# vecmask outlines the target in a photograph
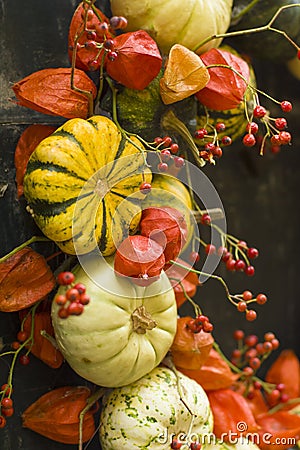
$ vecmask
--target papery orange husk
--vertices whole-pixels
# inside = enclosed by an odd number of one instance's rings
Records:
[[[65,386],[53,390],[43,395],[26,409],[22,415],[23,426],[44,436],[55,441],[67,444],[79,444],[79,416],[81,412],[86,406],[87,400],[91,393],[89,388],[82,386]],[[86,442],[93,436],[95,429],[94,418],[90,410],[84,415],[82,433],[82,441]]]
[[[268,413],[260,415],[256,420],[261,429],[258,430],[259,438],[259,448],[262,450],[274,449],[279,450],[284,450],[295,446],[300,438],[300,417],[292,414],[286,411],[279,411],[271,414]],[[255,436],[251,439],[255,442]]]
[[[114,50],[117,54],[116,60],[112,61],[106,58],[106,70],[109,76],[115,80],[128,88],[142,90],[147,87],[152,80],[158,75],[162,65],[162,58],[156,43],[148,34],[146,31],[138,30],[138,31],[121,34],[114,39]]]
[[[40,305],[34,315],[34,324],[33,343],[27,346],[32,354],[38,358],[50,367],[55,369],[60,367],[64,360],[64,359],[61,353],[46,336],[42,335],[41,332],[45,332],[46,334],[54,339],[54,332],[51,319],[50,308],[47,308],[43,310],[39,310]],[[32,323],[32,315],[28,314],[23,324],[23,331],[30,335]],[[20,319],[25,318],[27,311],[20,311]]]
[[[83,3],[80,3],[73,15],[69,28],[68,41],[69,48],[68,50],[70,61],[72,61],[73,49],[75,40],[75,36],[80,35],[79,39],[77,41],[82,47],[76,51],[76,59],[75,63],[76,67],[85,71],[91,70],[90,63],[97,58],[98,64],[93,66],[93,70],[99,69],[101,62],[101,57],[104,51],[102,51],[100,56],[98,48],[94,48],[85,44],[90,42],[88,31],[84,31],[84,10]],[[94,32],[96,32],[100,24],[104,22],[109,23],[108,18],[99,9],[94,6],[95,11],[91,18],[91,20],[87,21],[87,30]],[[98,43],[102,43],[105,37],[96,33],[95,41]],[[113,38],[114,34],[109,30],[104,34],[107,39]]]
[[[19,138],[16,148],[14,157],[14,161],[16,170],[16,178],[18,198],[23,195],[23,181],[26,170],[27,165],[29,158],[39,143],[45,138],[52,134],[56,129],[55,127],[45,125],[37,124],[33,124],[26,128]]]
[[[200,284],[198,275],[190,270],[193,267],[184,261],[179,258],[177,258],[176,262],[186,267],[186,269],[183,268],[171,263],[165,265],[164,269],[170,281],[174,291],[176,300],[177,307],[179,308],[187,299],[184,292],[184,290],[189,297],[193,297],[197,292],[197,288]]]
[[[249,65],[241,58],[227,51],[214,48],[201,55],[201,59],[206,66],[218,64],[230,66],[243,76],[241,77],[229,68],[219,67],[210,68],[208,69],[210,77],[208,84],[196,94],[197,99],[205,106],[210,109],[217,110],[227,110],[236,108],[242,102],[247,86],[245,79],[248,83],[250,75]]]
[[[19,251],[0,264],[0,311],[7,312],[19,311],[32,305],[43,298],[52,291],[56,284],[55,278],[44,257],[28,247]]]
[[[50,68],[35,72],[14,84],[12,88],[18,100],[18,104],[42,113],[52,115],[68,118],[81,118],[86,119],[89,114],[89,102],[86,95],[71,88],[71,68]],[[74,86],[79,89],[89,92],[95,99],[97,89],[92,80],[81,70],[75,68],[74,77]]]
[[[284,387],[282,391],[285,394],[291,399],[300,397],[300,391],[299,387],[300,383],[300,365],[299,360],[297,356],[293,350],[289,349],[286,349],[282,351],[266,373],[265,380],[270,383],[277,385],[278,384],[284,384]],[[270,395],[268,398],[271,406],[273,406]]]
[[[187,326],[188,322],[193,318],[189,316],[185,316],[177,319],[177,331],[172,345],[170,350],[172,355],[173,361],[175,365],[179,370],[184,369],[191,369],[195,370],[200,369],[207,359],[214,342],[212,335],[201,330],[199,333],[193,333]]]
[[[165,104],[170,104],[184,99],[194,94],[205,87],[209,81],[210,78],[209,73],[201,59],[194,52],[179,44],[175,44],[170,50],[163,77],[160,80],[160,93],[162,100]]]
[[[185,243],[187,238],[187,225],[183,213],[174,208],[168,207],[148,207],[142,211],[142,215],[139,226],[141,235],[149,237],[161,245],[164,249],[164,254],[166,263],[177,258]]]
[[[124,240],[117,249],[114,261],[114,270],[118,275],[123,276],[130,277],[131,281],[142,286],[146,286],[158,280],[165,264],[165,258],[163,253],[163,249],[158,243],[147,237],[139,235],[133,235]]]
[[[247,402],[242,395],[230,389],[219,389],[212,391],[207,391],[208,396],[214,419],[214,434],[219,438],[224,438],[224,441],[230,441],[230,433],[236,433],[235,437],[244,435],[250,433],[258,432],[259,427]],[[240,425],[242,423],[246,424],[243,430]]]
[[[211,390],[222,389],[226,389],[232,386],[234,382],[238,379],[238,375],[233,373],[228,365],[224,359],[220,356],[218,352],[212,348],[210,352],[208,357],[200,369],[196,370],[182,369],[181,370],[184,374],[198,382],[206,391]]]

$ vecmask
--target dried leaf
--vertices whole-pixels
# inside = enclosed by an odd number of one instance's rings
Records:
[[[33,344],[30,343],[28,347],[31,353],[50,367],[55,369],[60,367],[64,360],[63,356],[60,352],[45,335],[40,332],[45,332],[46,334],[54,339],[54,331],[51,320],[50,307],[43,310],[37,310],[34,315],[34,327]],[[26,318],[23,324],[23,331],[30,335],[32,323],[32,316],[30,313]],[[25,316],[28,311],[21,311],[20,316],[21,321]]]
[[[33,152],[39,143],[45,138],[52,134],[56,129],[55,127],[37,124],[28,126],[25,130],[21,135],[17,144],[15,152],[14,160],[16,171],[17,192],[19,197],[23,195],[23,181],[26,170],[27,164],[30,156]]]
[[[114,51],[118,54],[114,60],[106,59],[106,70],[109,76],[128,88],[142,90],[147,87],[152,80],[158,75],[162,65],[162,58],[156,43],[146,32],[142,30],[122,34],[114,38]]]
[[[84,408],[91,393],[89,388],[82,386],[65,386],[53,390],[43,395],[25,410],[22,416],[23,422],[23,426],[32,430],[50,439],[67,444],[79,444],[79,415]],[[84,416],[83,425],[83,442],[87,441],[94,435],[95,427],[92,411],[88,410]]]
[[[43,298],[52,291],[56,284],[54,275],[45,260],[43,256],[34,251],[30,248],[24,248],[16,253],[0,264],[0,311],[7,312],[19,311],[32,305]]]
[[[93,70],[99,69],[101,62],[101,55],[103,51],[99,53],[99,49],[94,47],[91,45],[84,45],[90,42],[88,31],[84,31],[84,10],[83,3],[80,3],[73,15],[70,25],[68,39],[69,48],[68,50],[70,61],[72,61],[73,50],[76,35],[81,35],[77,42],[81,44],[81,48],[76,52],[76,60],[75,64],[77,68],[87,71],[91,70],[90,63],[93,61],[97,60],[98,64],[93,66]],[[98,43],[103,43],[103,35],[97,33],[97,29],[102,22],[109,23],[108,19],[98,8],[94,7],[95,11],[90,20],[87,21],[87,29],[96,32],[96,35],[94,41]],[[105,37],[109,39],[114,37],[110,30],[105,33]],[[97,15],[101,18],[101,22],[97,16]]]
[[[178,44],[175,44],[170,51],[164,74],[160,81],[160,92],[162,99],[165,104],[170,104],[184,99],[194,94],[206,86],[210,78],[209,73],[201,59],[195,53],[183,46]]]
[[[210,77],[209,83],[202,89],[197,92],[196,96],[199,101],[209,109],[218,110],[227,110],[237,108],[243,99],[247,86],[246,82],[243,80],[249,81],[250,71],[248,64],[242,58],[227,51],[213,48],[200,56],[205,66],[215,65],[228,66],[226,67],[213,67],[208,69]],[[241,75],[240,76],[228,67],[231,67]]]
[[[18,104],[45,114],[53,115],[68,118],[75,118],[77,117],[87,119],[89,112],[89,102],[86,95],[71,88],[71,68],[50,68],[35,72],[14,84],[12,88],[18,100]],[[74,86],[79,89],[89,92],[95,98],[97,90],[95,85],[91,79],[81,70],[75,68],[74,79]]]
[[[211,350],[208,357],[202,366],[199,370],[193,370],[187,369],[181,370],[184,374],[198,382],[205,390],[227,389],[227,388],[231,387],[238,377],[238,375],[233,373],[227,363],[222,358],[216,350],[212,349]]]

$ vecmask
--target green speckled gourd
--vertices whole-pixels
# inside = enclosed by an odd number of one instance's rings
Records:
[[[179,372],[178,380],[173,371],[165,367],[157,367],[148,374],[131,384],[114,390],[104,399],[100,421],[100,441],[102,450],[169,450],[173,435],[190,432],[195,436],[211,433],[213,428],[213,419],[208,399],[205,392],[199,384]],[[193,422],[190,410],[194,415]],[[180,386],[181,396],[180,395],[178,386]]]
[[[142,181],[151,181],[150,169],[145,169],[143,146],[137,138],[132,137],[131,142],[124,138],[114,123],[105,116],[94,116],[87,120],[77,118],[69,120],[38,145],[29,160],[24,180],[24,194],[35,222],[46,236],[55,242],[65,252],[71,254],[82,254],[90,252],[98,246],[104,256],[113,254],[118,244],[126,237],[126,233],[136,231],[140,218],[140,202],[143,197],[139,188]]]

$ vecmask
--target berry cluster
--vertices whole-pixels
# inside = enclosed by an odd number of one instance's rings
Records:
[[[13,400],[11,399],[12,389],[8,384],[5,384],[1,386],[0,394],[1,398],[0,405],[0,428],[4,428],[6,424],[6,419],[7,417],[11,417],[14,413]]]
[[[279,151],[281,146],[290,144],[291,140],[291,134],[285,130],[288,126],[286,118],[281,117],[275,118],[271,118],[266,108],[258,104],[254,108],[252,115],[249,119],[246,129],[246,133],[243,138],[243,144],[247,147],[253,147],[258,143],[260,146],[260,153],[263,154],[267,138],[270,138],[271,148],[271,152],[276,153]],[[292,110],[292,104],[288,101],[282,101],[280,105],[283,112],[287,113]],[[265,126],[266,132],[262,140],[258,134],[259,130],[259,125],[255,119],[260,121]]]
[[[202,128],[195,131],[194,136],[196,142],[199,149],[199,155],[202,159],[206,161],[214,164],[216,159],[221,158],[223,153],[221,146],[225,147],[231,145],[232,141],[231,136],[223,136],[220,141],[218,133],[225,131],[226,127],[223,122],[218,122],[215,127],[208,124],[212,129],[212,134],[209,134],[206,128]]]
[[[204,315],[200,314],[195,319],[191,319],[187,324],[187,328],[192,332],[195,333],[199,333],[201,330],[207,333],[211,333],[213,330],[213,324],[210,322],[208,317]]]
[[[81,283],[75,283],[75,275],[71,272],[66,271],[58,273],[57,280],[58,284],[65,287],[65,293],[61,294],[62,293],[57,294],[54,300],[56,304],[60,307],[58,311],[58,316],[63,319],[64,319],[71,315],[75,315],[77,316],[82,314],[85,306],[89,304],[90,300],[89,296],[86,292],[86,286]]]

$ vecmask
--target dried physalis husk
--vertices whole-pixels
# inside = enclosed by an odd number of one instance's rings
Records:
[[[194,94],[205,87],[209,81],[210,78],[209,73],[201,59],[195,53],[183,46],[178,44],[175,44],[170,51],[164,74],[160,81],[160,92],[162,99],[165,104],[170,104],[184,99]]]

